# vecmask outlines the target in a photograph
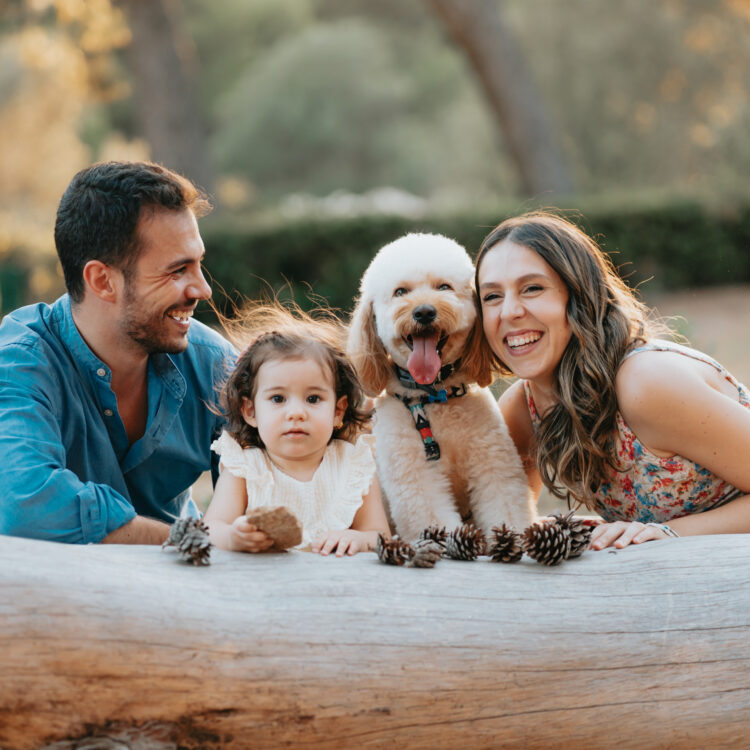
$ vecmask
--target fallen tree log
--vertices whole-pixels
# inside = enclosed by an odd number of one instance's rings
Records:
[[[750,719],[750,538],[730,535],[668,540],[614,552],[589,553],[551,569],[525,559],[516,565],[441,560],[434,569],[406,569],[381,565],[372,553],[338,560],[297,552],[248,556],[214,550],[209,567],[192,567],[156,547],[94,545],[77,547],[0,536],[0,749],[76,748],[75,738],[99,737],[102,743],[85,747],[382,748],[398,742],[409,748],[642,748],[747,747]]]

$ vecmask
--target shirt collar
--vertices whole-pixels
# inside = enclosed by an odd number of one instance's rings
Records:
[[[73,319],[71,301],[69,295],[65,294],[56,302],[56,309],[60,338],[72,356],[75,367],[86,377],[95,382],[101,382],[104,378],[108,383],[111,379],[111,371],[108,365],[98,358],[91,350],[84,340],[77,328]]]
[[[97,384],[103,382],[111,383],[111,370],[109,366],[95,355],[84,340],[76,326],[72,313],[72,306],[69,294],[64,294],[56,304],[56,310],[59,327],[60,338],[72,356],[74,364],[81,374],[93,383]],[[155,372],[173,396],[181,402],[184,398],[186,391],[185,379],[169,354],[159,353],[150,356],[150,362]]]
[[[184,399],[187,389],[186,382],[184,377],[170,355],[163,353],[152,354],[150,360],[155,372],[162,380],[165,386],[176,399],[180,401]]]

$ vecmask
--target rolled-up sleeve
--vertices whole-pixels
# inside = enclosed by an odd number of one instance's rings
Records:
[[[135,510],[127,498],[110,486],[83,481],[68,467],[59,422],[61,384],[57,382],[34,347],[17,344],[4,347],[0,361],[0,510],[0,534],[72,543],[100,542],[103,538],[135,517]]]

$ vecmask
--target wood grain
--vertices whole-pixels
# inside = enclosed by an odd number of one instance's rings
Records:
[[[433,569],[404,569],[381,565],[371,553],[340,560],[299,552],[257,555],[212,551],[213,565],[195,569],[156,547],[94,545],[77,547],[0,536],[0,748],[74,747],[71,738],[153,732],[161,737],[138,747],[385,748],[398,741],[408,748],[647,748],[747,748],[750,735],[750,539],[742,535],[667,540],[615,552],[590,553],[552,569],[525,559],[516,565],[444,560]]]

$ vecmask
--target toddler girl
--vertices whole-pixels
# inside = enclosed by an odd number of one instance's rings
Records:
[[[221,456],[221,473],[205,518],[212,540],[219,548],[259,553],[272,547],[272,539],[249,523],[244,514],[254,508],[285,505],[303,525],[303,546],[325,555],[335,550],[337,556],[375,549],[378,533],[389,534],[375,470],[372,435],[359,434],[371,416],[362,409],[363,396],[356,374],[343,352],[344,328],[335,318],[317,319],[278,305],[265,305],[249,310],[245,319],[252,324],[250,335],[256,337],[241,356],[221,395],[228,425],[211,447]]]

